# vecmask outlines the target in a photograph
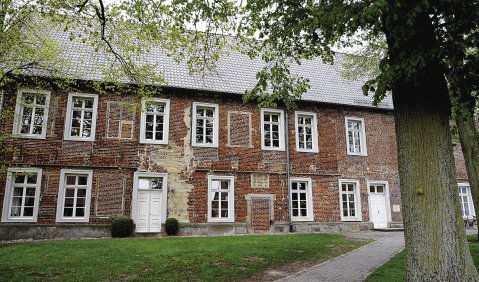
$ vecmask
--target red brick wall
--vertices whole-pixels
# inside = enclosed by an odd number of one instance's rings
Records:
[[[286,153],[282,152],[261,150],[260,108],[253,104],[243,104],[239,96],[201,94],[190,92],[164,94],[160,97],[170,99],[170,132],[168,145],[139,144],[140,113],[125,114],[116,108],[112,109],[110,102],[133,103],[139,100],[126,95],[99,95],[96,137],[95,142],[64,141],[63,136],[64,122],[68,93],[54,92],[51,96],[51,103],[46,140],[11,138],[6,141],[7,145],[22,149],[19,153],[4,156],[13,160],[12,164],[43,167],[44,173],[39,218],[39,223],[53,223],[55,219],[56,202],[60,168],[80,167],[94,170],[94,175],[90,223],[107,221],[106,217],[121,214],[130,215],[133,171],[169,172],[169,213],[184,217],[184,222],[201,223],[207,222],[207,175],[235,175],[235,222],[243,223],[247,221],[247,194],[274,194],[274,222],[288,222],[288,196],[286,174]],[[300,110],[318,113],[318,127],[319,153],[301,153],[295,151],[294,110],[288,111],[289,142],[291,163],[291,177],[312,177],[314,216],[316,222],[339,222],[340,218],[338,179],[355,179],[360,181],[363,221],[369,221],[366,180],[383,180],[389,182],[391,206],[400,203],[393,115],[388,111],[371,109],[367,110],[310,103],[299,103]],[[219,103],[219,148],[191,148],[191,107],[193,102]],[[368,156],[346,156],[346,146],[344,122],[345,115],[365,118]],[[230,122],[237,120],[241,123],[231,127],[236,131],[230,134],[235,141],[228,145],[228,117],[230,111],[251,113],[251,127],[245,128],[248,117],[244,116],[231,118]],[[251,172],[269,172],[269,188],[251,188]],[[133,121],[133,129],[127,127],[122,135],[117,130],[120,118]],[[3,121],[0,126],[3,132],[11,132],[12,121]],[[4,179],[0,179],[0,204],[3,203]],[[392,221],[401,221],[401,213],[392,213]],[[133,138],[110,138],[117,136],[130,137],[129,130],[133,130]],[[124,187],[119,192],[118,183],[123,183]]]

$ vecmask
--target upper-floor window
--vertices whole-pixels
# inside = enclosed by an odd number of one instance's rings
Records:
[[[37,220],[42,173],[42,170],[38,168],[13,168],[8,170],[3,207],[2,220],[4,222],[36,222]]]
[[[64,140],[90,141],[95,141],[96,121],[97,115],[98,95],[94,94],[70,93],[68,97],[67,111],[65,123],[65,127]]]
[[[312,190],[312,182],[310,178],[292,178],[291,181],[290,199],[291,213],[291,219],[294,221],[313,221],[313,213]]]
[[[339,180],[340,198],[341,221],[362,221],[361,206],[359,188],[359,181],[355,180]]]
[[[56,222],[89,222],[89,216],[93,172],[90,170],[76,170],[62,169],[60,175],[60,182],[58,199],[57,204],[57,211]]]
[[[211,176],[211,174],[208,178],[208,222],[234,222],[234,176]]]
[[[169,128],[169,113],[170,101],[166,99],[154,99],[152,100],[143,100],[142,103],[140,138],[140,143],[164,144],[168,144]]]
[[[296,150],[302,152],[318,152],[317,122],[317,117],[315,113],[303,112],[296,112],[295,115],[296,139]]]
[[[367,154],[366,141],[364,119],[362,118],[346,117],[345,121],[346,129],[347,151],[348,155],[359,155],[366,156]]]
[[[285,146],[284,141],[284,110],[268,109],[261,109],[261,138],[262,150],[284,150]]]
[[[218,113],[218,104],[200,103],[194,102],[193,105],[192,133],[192,146],[211,147],[218,147],[218,130],[219,126]]]
[[[46,139],[47,122],[50,96],[50,92],[46,91],[32,90],[19,90],[16,103],[16,112],[14,120],[13,135],[20,137],[43,139]]]
[[[471,219],[475,214],[474,206],[473,205],[471,192],[469,184],[465,183],[465,184],[461,183],[458,187],[459,191],[459,195],[462,214],[464,219]]]

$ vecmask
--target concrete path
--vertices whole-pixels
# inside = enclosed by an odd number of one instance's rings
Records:
[[[294,274],[293,275],[277,281],[292,281],[296,282],[311,281],[326,281],[330,282],[337,281],[363,281],[371,273],[399,252],[404,248],[404,237],[403,232],[359,232],[355,233],[351,233],[348,237],[373,239],[377,241],[348,253]]]

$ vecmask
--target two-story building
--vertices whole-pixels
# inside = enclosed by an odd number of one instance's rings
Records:
[[[371,106],[372,98],[361,95],[361,81],[349,81],[342,78],[337,66],[326,65],[319,61],[306,62],[294,71],[310,80],[310,89],[297,104],[298,109],[262,108],[253,103],[243,103],[241,94],[254,85],[256,72],[263,66],[262,62],[236,53],[219,61],[215,71],[207,75],[190,74],[184,64],[177,64],[161,50],[153,49],[144,59],[158,64],[167,81],[150,100],[126,93],[97,94],[87,90],[74,92],[34,87],[11,87],[4,90],[2,108],[14,111],[14,118],[0,121],[2,134],[12,134],[2,144],[13,149],[3,156],[10,163],[7,174],[0,175],[0,239],[82,236],[109,236],[108,224],[114,216],[126,215],[134,219],[137,233],[160,233],[167,217],[177,218],[181,224],[181,234],[240,234],[260,232],[296,232],[353,230],[390,227],[402,221],[394,123],[391,99],[387,98],[377,107]],[[102,70],[96,66],[109,62],[104,54],[94,52],[91,47],[70,40],[65,33],[53,34],[72,63],[65,72],[79,81],[102,80]],[[458,164],[463,190],[461,205],[473,206],[460,159]]]

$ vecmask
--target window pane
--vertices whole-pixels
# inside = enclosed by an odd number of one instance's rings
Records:
[[[27,188],[26,191],[26,196],[30,196],[34,197],[35,195],[36,188]]]
[[[13,197],[12,200],[12,207],[17,207],[22,205],[22,197]]]
[[[23,216],[28,217],[34,216],[33,215],[33,210],[34,210],[33,206],[31,207],[25,207],[24,209]]]
[[[33,207],[34,205],[34,197],[26,197],[25,200],[24,206]]]
[[[79,217],[83,217],[84,215],[84,208],[76,208],[76,215],[74,216]]]
[[[66,179],[66,184],[69,185],[75,185],[76,183],[75,184],[76,180],[76,177],[74,176],[67,176]]]
[[[86,189],[77,189],[77,197],[86,197]]]
[[[23,188],[15,187],[17,188],[14,188],[13,196],[23,196]]]
[[[21,216],[21,207],[12,207],[11,209],[10,216],[17,217]]]
[[[212,180],[211,183],[211,189],[213,190],[220,189],[220,181],[214,180]]]
[[[21,174],[16,174],[14,175],[15,183],[24,183],[25,177],[25,175]]]
[[[151,184],[151,188],[154,189],[158,189],[156,190],[162,189],[162,179],[160,178],[156,178],[158,179],[152,179]]]
[[[78,179],[78,185],[87,185],[87,181],[88,177],[86,176],[79,176]]]
[[[73,215],[73,208],[64,208],[64,211],[63,216],[66,217],[72,217]]]
[[[85,101],[85,108],[89,108],[92,109],[92,107],[93,109],[94,99],[90,98],[86,98]]]

